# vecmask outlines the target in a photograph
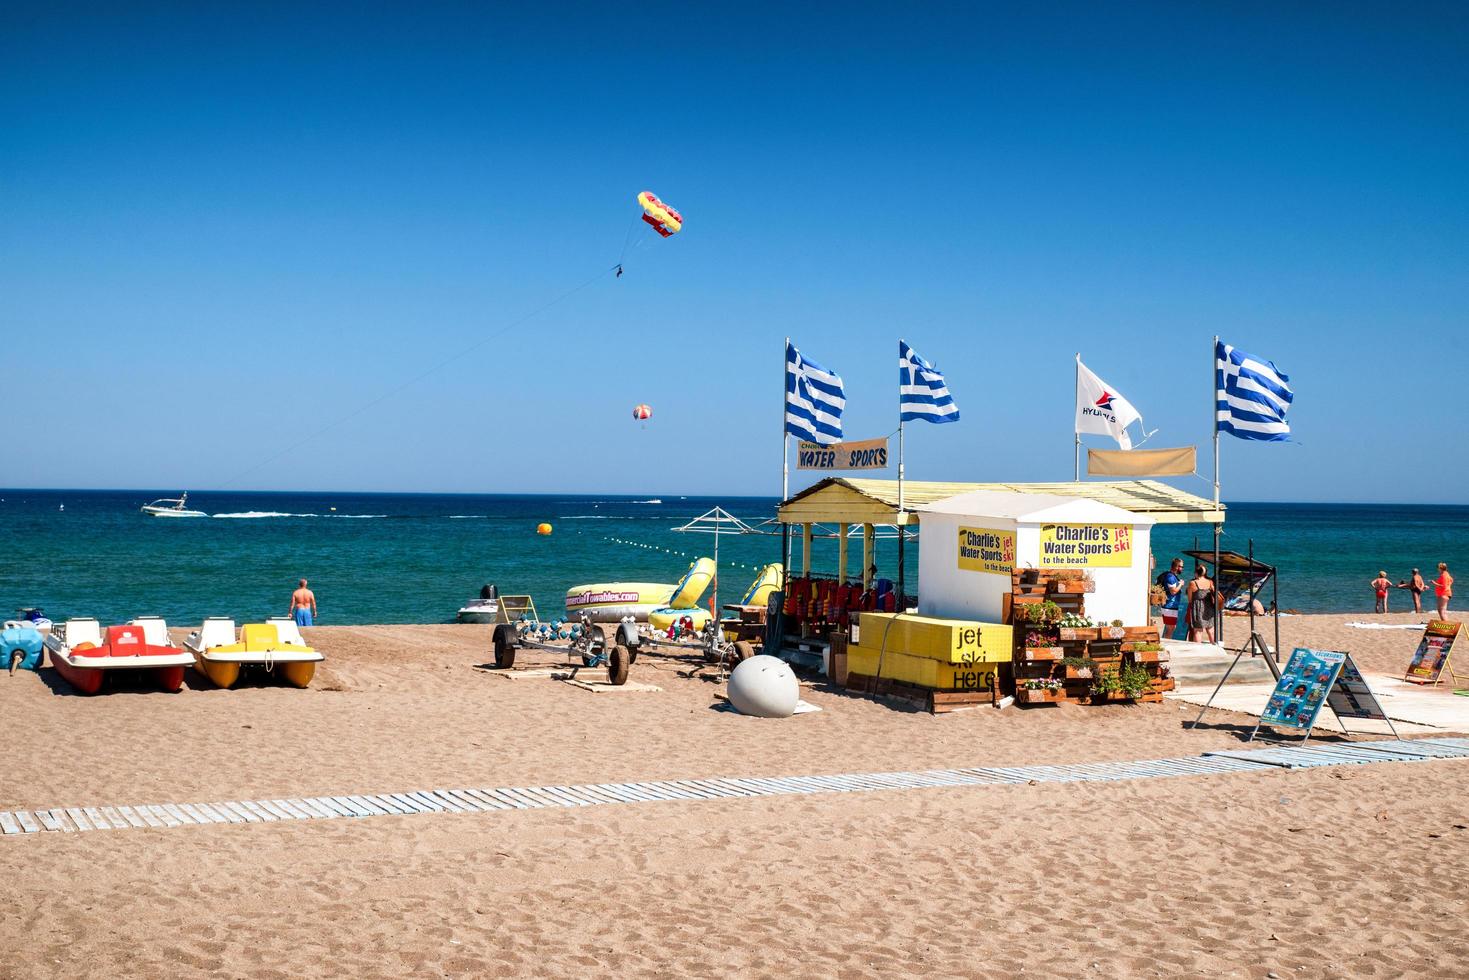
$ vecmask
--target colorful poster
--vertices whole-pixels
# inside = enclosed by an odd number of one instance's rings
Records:
[[[1347,657],[1346,653],[1296,648],[1282,671],[1277,685],[1268,702],[1260,720],[1264,723],[1306,729],[1311,729]]]
[[[1328,695],[1327,702],[1339,718],[1358,718],[1380,720],[1387,720],[1387,715],[1349,654],[1347,653],[1336,681]]]
[[[1129,524],[1055,524],[1041,526],[1039,565],[1043,567],[1131,567],[1133,563],[1133,527]]]
[[[975,571],[1010,576],[1015,566],[1015,531],[965,527],[958,528],[958,554],[957,567],[962,570]]]
[[[887,468],[888,462],[887,438],[845,442],[826,445],[805,441],[798,442],[797,469],[834,470],[858,470]]]
[[[1404,679],[1413,683],[1437,684],[1447,664],[1451,650],[1462,623],[1437,620],[1432,620],[1427,625],[1419,644],[1407,669]]]

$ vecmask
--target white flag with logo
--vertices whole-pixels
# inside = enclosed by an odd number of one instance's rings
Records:
[[[1122,450],[1132,450],[1132,441],[1125,428],[1134,422],[1141,423],[1141,416],[1131,403],[1104,382],[1081,362],[1078,354],[1077,359],[1077,381],[1075,433],[1098,434],[1113,436]]]

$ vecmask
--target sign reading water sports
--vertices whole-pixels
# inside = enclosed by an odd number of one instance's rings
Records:
[[[1015,531],[965,527],[958,528],[958,569],[965,570],[1010,575],[1015,567]]]
[[[1041,526],[1039,564],[1043,567],[1131,567],[1133,563],[1133,527],[1127,524],[1056,524]]]
[[[824,445],[803,440],[799,442],[797,468],[821,470],[857,470],[886,468],[888,464],[887,438],[846,442]]]

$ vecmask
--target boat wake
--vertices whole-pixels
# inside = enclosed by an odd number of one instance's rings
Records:
[[[318,518],[325,517],[349,519],[370,519],[387,518],[386,514],[327,514],[254,511],[218,513],[211,516],[218,519],[255,519],[278,518]]]

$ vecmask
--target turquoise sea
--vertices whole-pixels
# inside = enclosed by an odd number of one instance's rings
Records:
[[[111,622],[156,613],[178,624],[196,623],[209,614],[247,620],[284,612],[296,579],[307,576],[319,598],[322,624],[446,622],[487,581],[510,593],[531,593],[543,615],[561,615],[564,591],[572,585],[620,580],[675,581],[695,555],[712,554],[713,537],[672,530],[717,505],[754,524],[774,516],[775,498],[750,498],[310,493],[215,493],[190,496],[189,504],[213,516],[199,519],[158,519],[139,513],[139,505],[171,491],[0,490],[0,538],[6,553],[0,568],[0,614],[25,605],[42,605],[53,618],[87,614]],[[1282,609],[1371,612],[1372,598],[1367,584],[1381,568],[1396,582],[1415,566],[1429,574],[1440,560],[1459,570],[1469,568],[1469,506],[1238,503],[1231,505],[1223,546],[1243,552],[1253,538],[1257,556],[1280,567]],[[762,563],[779,560],[779,534],[720,536],[722,600],[736,598]],[[1205,526],[1163,526],[1152,538],[1160,562],[1188,547],[1212,545]],[[835,570],[837,542],[824,539],[813,550],[818,572]],[[895,541],[878,542],[879,575],[895,577]],[[909,547],[909,583],[917,580],[917,547]],[[852,540],[851,571],[859,572],[861,539]],[[535,534],[540,521],[554,525],[549,537]],[[1395,608],[1407,608],[1404,593],[1394,593]]]

